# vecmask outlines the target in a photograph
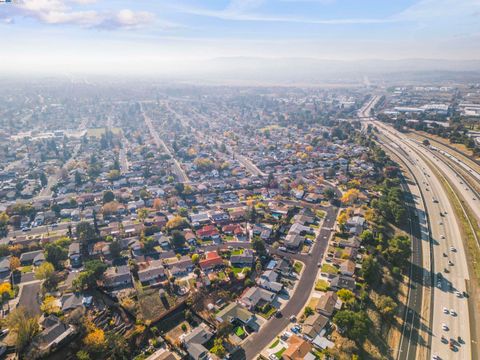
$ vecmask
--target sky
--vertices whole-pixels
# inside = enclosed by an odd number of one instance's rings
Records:
[[[201,0],[154,0],[150,1],[98,0],[12,0],[11,4],[0,2],[0,29],[4,35],[0,39],[0,59],[3,72],[121,72],[175,70],[204,65],[207,59],[244,57],[277,58],[306,58],[338,60],[421,58],[425,59],[480,60],[480,0]]]

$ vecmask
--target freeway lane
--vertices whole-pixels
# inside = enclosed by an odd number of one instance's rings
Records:
[[[424,236],[428,242],[429,237],[425,235],[428,230],[427,220],[425,214],[424,203],[418,183],[413,173],[410,169],[409,162],[406,162],[397,155],[397,150],[391,148],[388,144],[381,142],[393,159],[397,158],[399,162],[403,164],[405,170],[403,187],[406,195],[406,202],[408,206],[408,220],[410,224],[410,236],[412,240],[412,248],[411,265],[409,275],[409,289],[407,303],[405,309],[404,320],[399,347],[397,354],[397,359],[415,359],[417,354],[417,345],[421,331],[421,315],[423,300],[424,282],[431,283],[430,276],[424,272],[423,263],[424,259],[422,239]],[[430,250],[428,244],[425,248],[426,252],[425,257],[428,258]]]
[[[245,352],[245,358],[249,360],[254,358],[288,325],[290,316],[298,314],[306,304],[316,280],[317,272],[317,264],[323,256],[328,244],[328,241],[331,235],[331,231],[326,229],[334,227],[338,211],[338,208],[332,206],[326,210],[326,216],[321,230],[316,240],[310,255],[305,262],[305,268],[294,293],[291,298],[282,310],[283,317],[279,318],[274,317],[270,320],[260,329],[258,333],[251,335],[242,346]]]
[[[435,285],[433,292],[433,307],[431,323],[432,340],[431,353],[438,355],[443,359],[471,359],[469,310],[467,300],[456,296],[455,290],[464,291],[466,286],[465,281],[469,279],[469,275],[463,242],[461,236],[459,224],[455,217],[453,208],[449,201],[447,194],[441,183],[429,166],[433,166],[431,159],[423,156],[410,142],[404,139],[404,135],[385,131],[384,126],[379,126],[375,123],[378,129],[393,143],[399,148],[408,153],[414,165],[412,169],[416,174],[417,179],[422,181],[421,190],[426,202],[427,211],[430,219],[432,240],[434,244],[433,251],[433,266],[435,277]],[[447,338],[461,336],[464,343],[457,347],[457,351],[453,353],[441,339],[442,335]],[[450,310],[454,310],[455,315],[450,314]],[[450,259],[452,266],[447,263]],[[449,311],[444,314],[444,309]],[[397,154],[403,154],[399,150]],[[455,251],[451,251],[452,246]],[[443,270],[447,269],[448,273]]]

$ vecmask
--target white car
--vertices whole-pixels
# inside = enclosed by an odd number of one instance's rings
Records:
[[[443,306],[443,311],[445,314],[449,314],[449,312],[448,308],[444,307]]]
[[[441,239],[445,239],[445,235],[441,235]]]
[[[454,311],[456,310],[450,309],[450,314],[451,316],[455,316],[458,314]]]
[[[461,292],[460,291],[456,291],[455,293],[458,298],[461,298],[463,296]]]
[[[450,249],[450,251],[455,252],[456,252],[456,248],[453,246],[451,246]]]
[[[444,323],[442,323],[442,328],[444,331],[448,331],[449,330],[448,326]]]

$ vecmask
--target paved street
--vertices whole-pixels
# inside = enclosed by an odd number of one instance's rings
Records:
[[[331,231],[326,229],[332,228],[335,224],[338,208],[331,207],[326,210],[326,216],[322,227],[311,252],[305,261],[305,268],[294,293],[291,298],[282,310],[283,317],[279,318],[274,317],[263,326],[258,333],[251,335],[242,346],[245,352],[245,359],[253,359],[287,326],[291,315],[297,315],[304,307],[309,297],[317,276],[317,265],[326,250]]]

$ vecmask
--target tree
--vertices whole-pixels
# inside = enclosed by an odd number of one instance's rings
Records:
[[[76,353],[77,360],[91,360],[91,358],[88,352],[84,351],[85,350],[81,350]]]
[[[341,200],[342,203],[347,204],[353,204],[358,198],[360,194],[359,190],[354,188],[347,190],[342,196],[340,200]]]
[[[115,200],[115,196],[113,192],[109,190],[108,190],[103,193],[103,202],[104,204],[110,202],[114,201]]]
[[[199,262],[200,258],[199,254],[195,254],[197,253],[193,254],[191,257],[192,261],[192,263],[197,264]]]
[[[57,270],[63,268],[63,264],[66,259],[67,261],[68,255],[68,250],[59,243],[55,242],[53,243],[49,243],[45,245],[45,257],[48,262],[52,264]]]
[[[49,262],[45,262],[38,266],[35,270],[35,277],[40,280],[45,280],[46,286],[48,289],[50,285],[50,284],[54,283],[56,279],[54,266],[50,263]]]
[[[10,269],[11,271],[15,271],[16,269],[20,267],[21,264],[19,258],[15,256],[11,256],[13,257],[10,257],[10,265],[9,263]]]
[[[86,289],[84,288],[89,288],[95,285],[97,280],[101,278],[107,267],[108,266],[99,260],[90,260],[85,263],[84,271],[80,272],[79,276],[73,281],[73,285],[76,289],[81,290]]]
[[[184,246],[185,244],[185,237],[182,231],[176,230],[175,229],[172,233],[172,244],[175,248],[179,248]]]
[[[355,296],[352,291],[351,291],[347,289],[341,289],[337,291],[337,295],[345,304],[352,305],[355,301]]]
[[[96,238],[96,233],[94,228],[89,222],[83,221],[79,223],[78,223],[76,227],[76,235],[78,239],[81,243],[85,245]]]
[[[409,259],[411,254],[411,242],[408,236],[402,235],[398,235],[388,241],[388,246],[384,253],[384,254],[387,259],[392,265],[400,267],[404,267]]]
[[[335,192],[332,188],[328,187],[324,190],[324,194],[327,200],[328,199],[330,201],[334,199],[335,197]]]
[[[39,326],[37,317],[30,316],[27,312],[23,307],[18,307],[11,312],[6,319],[6,324],[10,331],[15,337],[15,343],[17,352],[21,354],[32,341],[35,336],[39,331]]]
[[[187,226],[187,220],[184,218],[178,215],[176,215],[167,222],[166,227],[169,230],[171,230],[183,228]]]
[[[380,279],[381,275],[381,271],[380,267],[378,263],[373,257],[372,255],[367,255],[364,259],[362,263],[361,274],[362,276],[368,284],[373,285],[377,283]]]
[[[338,215],[337,220],[337,221],[339,228],[342,232],[345,231],[346,224],[348,217],[347,213],[344,211],[343,211]]]
[[[308,306],[306,308],[305,306],[304,313],[305,317],[308,317],[314,314],[314,312],[312,308]]]
[[[384,318],[384,319],[389,321],[393,320],[398,304],[390,297],[385,295],[381,295],[377,300],[375,303],[380,313]]]
[[[217,326],[217,335],[222,338],[226,338],[231,333],[233,329],[233,325],[229,322],[228,321],[224,321]]]
[[[119,241],[118,240],[114,240],[109,244],[109,248],[110,254],[112,257],[113,258],[119,258],[120,256],[121,250],[121,246]]]
[[[223,358],[226,354],[227,353],[226,350],[223,345],[223,340],[220,338],[216,338],[214,341],[214,345],[211,349],[211,352],[216,355],[220,358]]]
[[[354,312],[350,310],[342,310],[337,312],[332,321],[337,325],[340,333],[345,334],[348,338],[353,340],[357,342],[363,342],[368,333],[369,329],[371,326],[371,321],[365,313],[361,312]]]
[[[41,306],[40,307],[41,311],[45,313],[47,315],[54,314],[58,315],[61,311],[56,299],[52,296],[46,296]]]
[[[106,343],[107,351],[110,355],[110,360],[127,360],[131,359],[129,347],[127,341],[123,335],[117,334],[113,332],[108,332],[106,336]]]
[[[256,251],[258,255],[264,255],[266,252],[266,247],[264,241],[258,238],[254,238],[252,242],[252,248]]]
[[[95,328],[95,329],[87,334],[83,341],[88,350],[95,353],[99,353],[100,352],[104,349],[105,345],[105,335],[103,330],[98,328]]]
[[[430,141],[428,139],[424,139],[422,142],[423,145],[425,146],[429,146],[430,145]]]
[[[12,289],[11,285],[9,282],[5,282],[1,284],[0,285],[0,299],[2,304],[6,302],[8,300],[14,297],[14,293]]]
[[[6,236],[8,233],[8,224],[10,219],[6,212],[0,212],[0,238]]]

